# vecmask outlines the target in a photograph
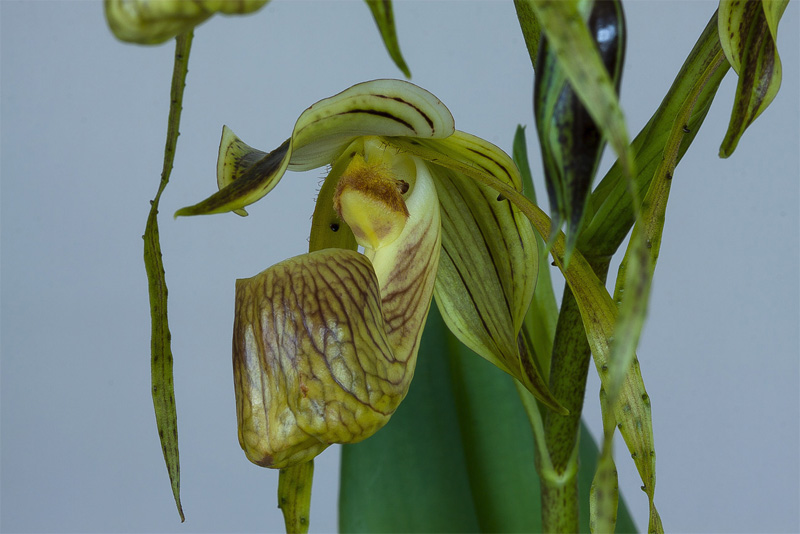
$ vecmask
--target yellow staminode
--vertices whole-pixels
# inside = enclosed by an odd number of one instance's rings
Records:
[[[391,243],[402,233],[409,215],[403,196],[409,189],[409,176],[401,176],[405,156],[389,155],[383,148],[367,141],[364,148],[365,157],[360,154],[354,155],[341,177],[334,196],[334,207],[342,219],[347,222],[360,245],[375,250]]]

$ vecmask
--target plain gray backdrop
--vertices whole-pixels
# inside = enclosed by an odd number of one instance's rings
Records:
[[[175,169],[161,204],[161,235],[170,297],[185,523],[179,524],[158,442],[150,396],[149,316],[141,234],[161,172],[174,44],[146,47],[119,43],[108,31],[99,2],[16,2],[0,1],[2,25],[2,532],[280,532],[284,526],[276,502],[277,472],[250,465],[237,443],[230,354],[234,281],[306,250],[314,197],[324,170],[288,175],[270,195],[251,208],[247,219],[231,214],[173,220],[171,213],[216,191],[215,164],[221,126],[226,123],[247,143],[269,151],[289,136],[297,116],[312,103],[367,79],[402,76],[389,59],[363,2],[274,2],[251,17],[215,17],[196,30]],[[729,117],[736,81],[732,71],[723,82],[705,125],[675,174],[647,323],[638,355],[652,401],[658,475],[656,501],[666,529],[673,532],[798,532],[798,516],[798,152],[798,5],[792,2],[784,15],[778,40],[784,67],[783,87],[772,106],[751,127],[730,160],[716,157]],[[511,1],[401,2],[394,5],[399,38],[415,82],[436,94],[452,111],[458,128],[483,137],[509,151],[516,124],[528,125],[529,150],[540,194],[544,197],[531,105],[532,71]],[[657,106],[716,6],[715,2],[627,2],[630,41],[621,97],[631,134],[637,133]],[[339,448],[333,446],[317,459],[311,532],[335,531]],[[631,460],[617,438],[620,486],[641,529],[646,527],[647,503]],[[601,429],[597,377],[591,368],[585,415],[595,434]],[[613,160],[606,156],[601,175]]]

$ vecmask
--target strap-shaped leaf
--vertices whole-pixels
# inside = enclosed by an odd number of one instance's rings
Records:
[[[296,123],[292,136],[278,148],[253,163],[253,150],[233,135],[224,131],[220,151],[223,163],[218,163],[218,184],[225,184],[223,188],[200,203],[178,210],[176,216],[200,215],[239,210],[263,197],[277,185],[287,168],[297,171],[310,169],[332,164],[355,138],[365,136],[404,136],[424,138],[445,138],[454,132],[454,121],[448,109],[432,94],[408,82],[397,80],[375,80],[356,85],[334,96],[318,102],[303,112]]]
[[[141,44],[157,44],[162,43],[200,24],[217,12],[228,14],[244,14],[253,12],[264,6],[269,0],[240,0],[236,1],[218,0],[169,1],[159,0],[105,0],[104,4],[107,21],[111,30],[119,40]]]
[[[180,498],[180,470],[177,423],[173,376],[173,357],[171,347],[171,337],[168,321],[168,293],[161,249],[158,224],[158,213],[160,197],[170,179],[178,139],[183,97],[193,36],[191,31],[176,38],[174,66],[170,94],[171,103],[169,112],[167,136],[161,180],[155,197],[152,202],[143,237],[144,243],[144,263],[147,276],[151,319],[151,379],[152,395],[159,437],[176,505],[182,521],[185,519]]]
[[[776,45],[777,24],[789,0],[775,0],[767,2],[721,0],[718,20],[720,41],[726,57],[739,76],[734,104],[728,129],[720,149],[720,157],[727,157],[732,154],[745,130],[769,105],[774,99],[780,87],[782,76],[782,68]]]
[[[514,0],[514,3],[518,19],[523,35],[533,68],[536,70],[537,66],[538,49],[540,45],[541,32],[541,28],[530,0]]]
[[[385,46],[390,56],[396,65],[408,79],[412,77],[400,50],[395,25],[391,0],[365,0],[371,12],[380,32]]]

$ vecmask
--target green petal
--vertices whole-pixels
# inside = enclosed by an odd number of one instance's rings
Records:
[[[106,18],[110,28],[116,37],[123,41],[141,44],[160,44],[197,26],[217,12],[228,14],[244,14],[256,11],[265,5],[269,0],[240,0],[235,2],[224,0],[165,1],[161,0],[104,0]]]
[[[435,292],[437,303],[450,330],[468,347],[520,381],[535,395],[552,408],[562,410],[557,400],[552,396],[531,355],[526,351],[521,353],[518,346],[518,335],[533,294],[538,268],[538,250],[533,230],[528,220],[505,199],[499,198],[495,191],[443,167],[431,166],[434,176],[442,212],[442,255],[440,262]]]
[[[371,11],[382,37],[385,46],[390,56],[397,66],[408,79],[412,76],[402,56],[397,37],[394,20],[391,0],[365,0]]]
[[[745,130],[769,105],[777,94],[782,80],[782,68],[776,45],[777,24],[789,0],[765,2],[756,1],[742,2],[723,0],[720,4],[718,23],[721,44],[726,57],[739,76],[735,100],[728,129],[720,149],[720,157],[727,157],[732,154]]]
[[[278,148],[255,161],[257,151],[245,144],[228,130],[223,130],[218,167],[218,182],[222,189],[202,202],[176,211],[176,216],[198,215],[240,210],[265,196],[280,180],[287,168],[295,171],[312,169],[332,164],[355,138],[363,136],[403,136],[423,138],[445,138],[454,132],[454,121],[448,109],[432,94],[408,82],[397,80],[375,80],[356,85],[334,96],[318,102],[302,113],[296,124],[291,138]]]

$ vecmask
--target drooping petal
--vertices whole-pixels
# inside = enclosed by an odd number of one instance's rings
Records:
[[[269,0],[241,0],[234,2],[227,0],[195,0],[191,1],[181,0],[105,0],[105,14],[110,28],[116,37],[123,41],[141,44],[157,44],[162,43],[200,24],[217,12],[228,14],[244,14],[253,12],[264,6]]]
[[[411,186],[406,199],[409,217],[398,239],[366,256],[351,250],[327,249],[296,257],[276,265],[250,279],[237,281],[233,352],[240,443],[250,461],[266,467],[285,467],[311,459],[331,443],[352,443],[367,438],[385,424],[407,392],[415,365],[419,341],[432,296],[440,248],[440,228],[438,202],[431,179],[423,162],[407,157],[416,176],[404,176]]]
[[[219,191],[200,203],[179,210],[175,216],[199,215],[239,210],[263,197],[276,185],[287,168],[297,171],[311,169],[330,164],[337,159],[355,138],[363,136],[402,136],[437,139],[451,135],[454,130],[453,118],[445,106],[432,94],[408,82],[397,80],[375,80],[356,85],[334,96],[316,103],[302,113],[295,126],[292,136],[277,149],[254,161],[257,151],[245,144],[228,130],[223,131],[218,168],[218,184],[223,185]]]
[[[542,377],[531,354],[519,352],[518,333],[532,298],[538,269],[538,248],[530,222],[508,201],[498,197],[495,191],[447,169],[433,167],[442,212],[442,252],[435,291],[437,303],[448,327],[468,347],[520,381],[548,406],[561,411],[559,403],[548,391],[546,378]]]

